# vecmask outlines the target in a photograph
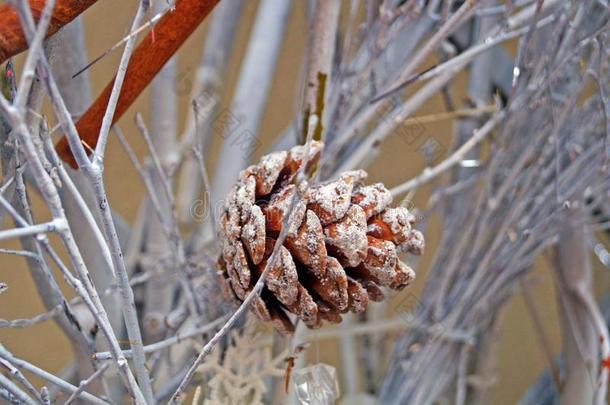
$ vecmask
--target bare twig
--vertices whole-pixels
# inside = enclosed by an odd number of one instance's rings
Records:
[[[65,403],[67,405],[71,403],[76,400],[79,396],[91,382],[102,375],[108,368],[109,364],[105,364],[100,367],[90,376],[86,379],[80,382],[77,388],[68,398]]]
[[[449,169],[460,162],[468,151],[469,151],[488,135],[502,119],[505,114],[498,112],[489,119],[486,124],[474,132],[472,137],[455,151],[451,156],[444,160],[435,167],[427,169],[419,176],[391,189],[392,196],[395,196],[411,190],[418,187],[422,184],[431,180]]]
[[[45,38],[47,29],[50,21],[55,3],[55,0],[50,0],[45,3],[45,7],[43,11],[35,34],[32,39],[28,40],[30,48],[24,67],[24,73],[19,83],[17,96],[14,102],[16,108],[23,109],[30,93],[30,90],[34,79],[35,73],[34,74],[35,67],[38,62],[38,58],[41,53],[43,39]],[[12,2],[14,7],[18,7]]]
[[[182,342],[193,337],[202,335],[213,330],[228,319],[228,316],[224,316],[204,325],[193,329],[184,333],[179,332],[172,336],[164,340],[145,346],[144,349],[145,353],[149,354],[169,347]],[[94,354],[94,360],[111,360],[112,358],[110,352],[99,352]],[[123,352],[126,358],[132,357],[132,353],[129,349]]]
[[[175,219],[175,207],[172,187],[171,170],[168,165],[172,151],[176,146],[177,116],[177,100],[175,87],[176,79],[177,62],[174,56],[165,65],[151,84],[150,100],[151,134],[149,134],[140,115],[136,114],[136,123],[146,143],[154,165],[155,173],[152,177],[155,189],[165,190],[164,197],[161,201],[164,214],[173,213]],[[166,275],[162,274],[157,277],[153,277],[145,286],[144,315],[144,330],[147,338],[156,340],[164,335],[165,329],[161,314],[171,311],[176,282],[167,282]],[[171,246],[162,229],[163,225],[152,213],[149,206],[143,219],[152,216],[152,221],[147,221],[144,250],[154,256],[161,256]],[[161,2],[154,2],[152,9],[154,13],[159,13],[172,8],[169,4]],[[157,382],[161,377],[156,377]]]
[[[270,89],[274,71],[279,53],[283,33],[292,1],[288,0],[265,0],[260,3],[256,20],[242,67],[233,99],[226,119],[236,118],[240,126],[231,125],[221,128],[224,141],[219,156],[215,177],[212,183],[211,200],[213,206],[223,199],[230,189],[239,172],[246,167],[249,159],[259,143],[257,135],[261,119]],[[204,227],[200,232],[202,237],[206,231]]]
[[[382,92],[385,96],[391,93],[402,89],[408,78],[424,60],[428,54],[432,52],[436,47],[466,20],[472,13],[475,8],[475,1],[465,1],[460,7],[435,33],[416,54],[394,82],[398,83],[390,86],[391,90]],[[373,100],[381,98],[377,97]]]
[[[0,240],[7,239],[15,238],[19,238],[25,236],[36,235],[46,233],[50,233],[59,232],[63,231],[67,229],[67,224],[60,220],[53,220],[48,222],[39,224],[29,225],[25,227],[6,230],[0,232]],[[8,209],[8,202],[1,197],[0,196],[0,200],[3,204],[6,203],[5,208]]]
[[[135,46],[136,36],[131,36],[126,42],[125,47],[119,65],[110,96],[102,122],[96,147],[95,146],[94,164],[99,166],[103,158],[115,111],[131,55]],[[145,1],[141,1],[139,5],[132,23],[132,31],[142,24],[147,9]]]

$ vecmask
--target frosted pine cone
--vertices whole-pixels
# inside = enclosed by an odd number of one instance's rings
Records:
[[[338,179],[311,187],[297,204],[291,217],[288,234],[274,266],[268,272],[262,292],[252,303],[251,309],[262,321],[271,321],[281,333],[291,333],[294,329],[293,322],[287,313],[292,313],[311,328],[320,327],[323,320],[333,323],[341,322],[341,313],[366,311],[369,300],[378,301],[384,299],[381,286],[399,290],[407,286],[414,278],[414,272],[397,257],[399,251],[420,255],[424,246],[423,234],[412,228],[414,217],[405,207],[389,208],[391,194],[381,183],[365,186],[363,182],[367,175],[363,170],[344,172]],[[296,190],[293,181],[302,163],[306,147],[298,146],[288,151],[277,152],[264,156],[258,165],[254,165],[241,172],[238,181],[229,194],[220,221],[220,237],[222,249],[219,261],[221,282],[224,294],[238,302],[243,301],[265,268]],[[322,143],[314,141],[310,148],[307,169],[316,166],[323,147]]]

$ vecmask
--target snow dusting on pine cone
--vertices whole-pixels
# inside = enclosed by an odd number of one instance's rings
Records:
[[[409,285],[415,276],[414,271],[399,259],[398,252],[420,255],[424,247],[423,235],[413,228],[415,217],[404,207],[390,208],[392,197],[383,184],[365,185],[366,172],[358,170],[344,173],[337,179],[310,187],[296,205],[288,225],[288,233],[274,265],[268,272],[262,293],[252,301],[251,309],[261,320],[272,322],[281,333],[292,333],[297,318],[312,328],[320,327],[324,321],[339,323],[343,312],[361,313],[366,310],[369,300],[380,301],[384,298],[381,286],[399,290]],[[293,196],[297,191],[294,181],[307,149],[303,146],[297,146],[288,151],[277,152],[264,156],[259,163],[244,170],[229,194],[220,221],[221,254],[219,260],[221,286],[225,295],[237,303],[243,301],[264,270],[283,225],[284,216],[288,214]],[[323,147],[322,143],[314,141],[310,146],[306,169],[310,169],[317,164]]]

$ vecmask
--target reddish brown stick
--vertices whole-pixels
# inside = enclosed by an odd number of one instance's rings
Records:
[[[0,5],[0,63],[17,54],[26,50],[28,46],[26,39],[22,30],[19,18],[14,9],[8,4]],[[62,27],[70,22],[98,0],[57,0],[54,9],[47,32],[47,38],[55,33]],[[34,20],[38,21],[44,7],[46,0],[29,0],[30,6]]]
[[[113,118],[113,123],[119,119],[165,64],[212,10],[219,0],[178,0],[175,5],[175,9],[164,15],[149,34],[145,38],[134,51],[131,57]],[[79,136],[85,145],[88,152],[96,146],[102,121],[110,96],[114,82],[114,78],[102,92],[76,124]],[[65,137],[56,144],[56,149],[60,157],[72,167],[78,168]]]

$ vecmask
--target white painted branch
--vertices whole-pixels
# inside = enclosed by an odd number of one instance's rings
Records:
[[[116,272],[123,305],[122,309],[130,345],[134,353],[134,363],[138,380],[146,398],[152,398],[152,388],[146,367],[141,334],[139,324],[139,320],[137,312],[132,288],[129,283],[129,276],[125,264],[120,244],[109,206],[107,201],[105,188],[102,179],[99,177],[93,180],[94,190],[102,216],[102,222],[106,236],[106,238],[109,243]]]
[[[184,333],[179,332],[164,340],[148,345],[144,346],[144,352],[148,354],[164,349],[196,336],[200,336],[213,330],[223,322],[227,320],[228,316],[224,316],[214,321],[200,327],[194,328]],[[95,360],[111,360],[112,358],[110,352],[100,352],[94,354]],[[123,355],[127,358],[132,358],[132,350],[124,350]]]
[[[75,77],[73,77],[75,67],[84,66],[88,63],[86,44],[85,45],[86,36],[83,21],[83,17],[79,16],[73,21],[65,26],[52,37],[46,41],[53,41],[53,55],[49,56],[56,82],[67,107],[73,117],[79,117],[85,112],[92,100],[89,70],[84,71]]]
[[[168,247],[172,258],[172,270],[177,270],[183,291],[187,300],[191,314],[197,318],[201,317],[202,311],[201,305],[198,305],[193,283],[187,271],[186,252],[181,236],[174,210],[167,211],[162,208],[159,198],[152,182],[151,177],[141,166],[132,150],[119,129],[115,128],[119,140],[127,152],[131,161],[141,177],[146,187],[152,204],[167,239],[171,243]],[[147,130],[142,120],[137,117],[136,122],[138,127],[148,146],[155,169],[163,187],[161,188],[165,198],[169,203],[170,208],[174,208],[172,191],[168,180],[163,170]]]
[[[190,97],[197,109],[189,109],[184,133],[181,139],[181,151],[187,150],[187,145],[197,145],[206,153],[214,131],[212,121],[218,114],[218,107],[224,88],[223,81],[234,41],[234,37],[244,4],[244,0],[224,1],[217,5],[211,16],[210,27],[207,34],[201,61],[197,69],[194,85]],[[200,190],[201,179],[198,172],[197,161],[190,156],[182,165],[179,178],[177,196],[177,208],[178,216],[181,221],[192,222],[192,208]],[[204,191],[210,193],[209,188]]]
[[[34,259],[39,259],[38,255],[32,252],[25,250],[20,250],[10,249],[0,248],[0,253],[3,254],[13,255],[27,257]]]
[[[211,206],[216,206],[227,194],[237,177],[239,172],[246,167],[251,156],[256,150],[260,144],[257,137],[258,131],[271,85],[276,64],[282,42],[283,34],[291,4],[291,0],[264,0],[260,3],[255,24],[250,39],[231,106],[225,117],[219,117],[217,123],[224,139],[212,184],[211,201]]]
[[[58,160],[48,135],[43,134],[47,154],[57,168],[64,186],[60,191],[65,214],[77,244],[96,287],[101,291],[105,290],[115,283],[115,272],[109,247],[101,230],[101,220],[92,190],[83,171],[76,171],[64,166]],[[49,58],[58,88],[72,117],[79,117],[91,103],[91,92],[88,69],[73,78],[74,68],[87,65],[87,54],[85,46],[85,35],[82,18],[79,17],[48,40],[52,45],[52,53]],[[122,326],[120,302],[114,294],[101,298],[112,325],[118,331]],[[92,373],[91,370],[85,373],[79,373],[80,378],[84,378]]]
[[[502,32],[492,36],[484,37],[482,41],[475,45],[468,47],[468,49],[456,56],[420,74],[415,73],[405,79],[402,83],[382,94],[377,96],[376,100],[385,97],[401,89],[408,84],[429,79],[437,76],[441,73],[450,70],[457,72],[464,66],[464,62],[469,62],[482,53],[490,51],[499,44],[518,37],[530,32],[532,27],[527,26],[504,32]],[[538,29],[547,25],[555,21],[555,16],[549,16],[540,20],[533,28]],[[495,26],[484,33],[489,34],[497,30]]]
[[[100,260],[94,262],[98,265],[91,267],[92,271],[97,270],[102,271],[107,275],[105,283],[101,284],[100,288],[111,285],[114,281],[115,273],[109,248],[89,206],[81,194],[81,190],[77,186],[67,172],[64,166],[60,165],[59,171],[62,181],[73,200],[74,205],[67,205],[74,208],[75,214],[79,214],[82,220],[77,223],[89,230],[90,234],[86,239],[87,241],[91,240],[91,246],[95,246],[98,250],[96,252]],[[77,238],[80,232],[73,231]],[[59,161],[54,162],[59,165]],[[70,229],[74,229],[73,224]],[[87,248],[82,250],[88,251]]]
[[[200,175],[202,180],[205,195],[207,195],[206,203],[210,205],[210,185],[209,178],[204,158],[202,152],[198,148],[194,148],[193,151],[194,154],[198,163]],[[215,235],[218,230],[215,216],[210,212],[209,219],[210,219],[211,225]],[[212,207],[208,207],[208,210],[211,211]]]
[[[311,28],[308,48],[307,73],[306,81],[304,85],[304,95],[303,106],[301,110],[302,118],[301,123],[307,123],[310,115],[314,114],[318,116],[318,126],[314,135],[315,140],[324,140],[323,128],[329,115],[324,113],[324,107],[329,98],[329,92],[332,76],[332,66],[337,37],[341,4],[341,0],[316,0],[313,22]]]
[[[397,87],[410,77],[423,62],[428,55],[436,49],[439,45],[468,19],[471,15],[476,7],[475,2],[471,1],[465,1],[456,12],[452,14],[450,18],[435,31],[431,38],[428,39],[409,61],[407,66],[403,69],[395,80],[393,85],[389,86],[392,89]]]
[[[0,240],[10,239],[47,233],[52,233],[67,229],[67,224],[59,220],[54,220],[47,222],[28,226],[20,228],[16,228],[0,231]],[[0,196],[0,201],[5,202],[4,198]]]
[[[128,66],[131,55],[135,47],[137,36],[133,35],[128,37],[113,84],[112,90],[108,102],[101,126],[97,144],[95,150],[93,161],[94,166],[95,164],[100,171],[103,160],[104,153],[113,119],[114,114]],[[148,2],[143,0],[139,3],[130,31],[134,31],[142,24],[147,10]]]
[[[75,391],[69,396],[64,405],[68,405],[77,399],[87,386],[91,384],[95,379],[103,375],[106,370],[107,370],[109,366],[108,362],[100,367],[90,376],[86,379],[81,381],[79,385]]]
[[[345,386],[344,387],[346,395],[355,395],[359,390],[359,371],[360,369],[357,363],[358,353],[356,342],[353,335],[347,333],[342,335],[339,340],[341,365],[341,370],[344,377]],[[339,328],[348,330],[354,323],[353,315],[349,313],[343,316],[343,321]]]
[[[176,75],[177,61],[175,55],[164,66],[156,77],[152,80],[149,100],[151,137],[149,149],[157,152],[159,156],[154,156],[156,166],[160,166],[156,173],[151,174],[153,186],[156,190],[170,188],[170,195],[160,199],[161,209],[169,216],[174,210],[171,192],[171,178],[166,174],[170,156],[176,145],[177,118]],[[157,340],[164,336],[166,329],[161,316],[171,310],[176,283],[169,280],[163,274],[157,277],[153,277],[145,286],[143,325],[144,333],[148,340]],[[162,229],[162,225],[150,206],[145,214],[146,226],[144,251],[154,258],[163,255],[171,247]],[[152,4],[152,14],[162,13],[169,5],[167,2],[157,1]]]
[[[41,17],[38,22],[39,24],[33,36],[26,32],[26,36],[29,40],[29,44],[30,50],[27,56],[23,70],[23,74],[19,83],[17,94],[14,105],[20,110],[24,108],[29,96],[35,76],[35,67],[42,52],[42,46],[55,4],[55,0],[48,0],[45,4]],[[11,1],[14,7],[16,6],[15,2]],[[17,7],[22,7],[22,4]]]
[[[71,150],[79,167],[84,167],[89,165],[89,160],[79,137],[74,123],[72,120],[55,82],[48,62],[44,54],[41,51],[38,61],[39,69],[43,70],[42,78],[47,86],[47,90],[52,102],[53,109],[59,122],[61,127],[65,132],[69,142]],[[16,7],[22,26],[27,38],[31,38],[34,34],[35,30],[35,24],[30,9],[22,2],[16,2]],[[34,74],[30,72],[24,72],[24,74]]]

